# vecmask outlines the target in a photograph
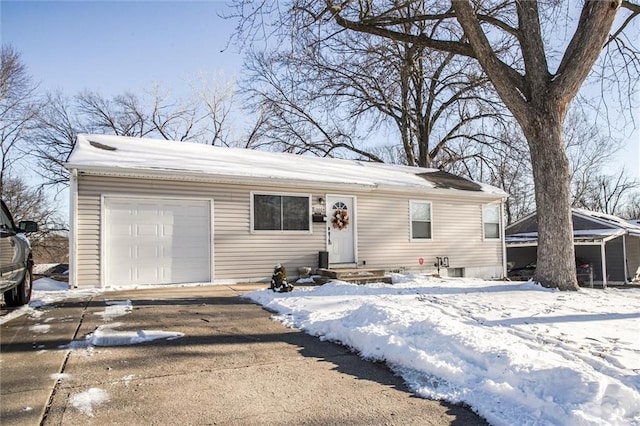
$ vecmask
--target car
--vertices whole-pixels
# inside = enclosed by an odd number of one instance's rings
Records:
[[[582,259],[576,259],[576,274],[579,285],[593,285],[593,266],[588,262]],[[529,280],[534,276],[536,269],[536,262],[534,261],[522,267],[512,268],[508,271],[508,278],[515,280]]]
[[[4,296],[4,303],[11,308],[27,304],[31,300],[33,278],[32,277],[33,260],[31,246],[29,241],[25,234],[38,231],[38,224],[33,221],[20,221],[16,227],[12,216],[4,201],[0,199],[0,291]]]

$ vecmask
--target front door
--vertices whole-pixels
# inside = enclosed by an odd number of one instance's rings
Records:
[[[327,196],[327,243],[329,255],[329,261],[330,265],[355,263],[355,223],[354,198],[349,196]]]

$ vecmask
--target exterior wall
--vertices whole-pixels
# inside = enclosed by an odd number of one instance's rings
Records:
[[[421,270],[418,259],[423,257],[425,270],[434,262],[436,256],[449,256],[450,268],[463,267],[467,276],[500,277],[502,269],[502,239],[483,241],[482,200],[460,201],[437,197],[411,197],[411,199],[432,201],[433,241],[410,242],[409,197],[394,194],[346,192],[339,187],[328,187],[323,191],[300,188],[262,187],[222,184],[80,175],[78,181],[76,230],[77,250],[77,284],[81,287],[100,287],[100,216],[102,195],[129,195],[166,197],[213,198],[214,281],[269,280],[275,263],[281,263],[287,268],[288,276],[297,276],[297,268],[303,266],[316,267],[318,263],[318,252],[326,250],[326,223],[312,223],[311,233],[250,233],[250,195],[252,191],[283,193],[310,194],[314,201],[329,194],[355,195],[356,199],[357,253],[359,266],[370,268]]]
[[[624,267],[624,262],[625,260],[623,246],[623,236],[619,237],[607,242],[605,248],[605,254],[607,265],[607,270],[608,280],[610,283],[625,282]]]
[[[509,226],[506,231],[506,235],[512,235],[522,233],[530,233],[537,232],[537,218],[535,214],[521,221]],[[609,229],[616,229],[612,226],[609,226],[596,221],[590,220],[587,218],[582,217],[572,213],[573,230]]]
[[[582,230],[603,229],[617,229],[613,226],[610,226],[585,218],[572,214],[573,226],[573,230]]]
[[[450,268],[465,268],[465,275],[469,277],[497,278],[502,276],[502,239],[483,241],[482,201],[454,200],[436,197],[415,196],[410,198],[404,195],[372,193],[357,196],[358,236],[358,262],[372,268],[401,269],[412,271],[432,271],[436,257],[448,257]],[[424,241],[411,241],[409,225],[410,221],[409,200],[432,201],[432,225],[433,239]],[[470,268],[499,267],[499,273],[476,273]],[[424,261],[422,266],[418,263],[421,257]]]
[[[632,236],[626,236],[626,244],[627,260],[628,274],[632,281],[636,277],[640,280],[640,237]]]
[[[513,224],[509,225],[506,230],[506,235],[512,235],[522,233],[528,233],[537,232],[537,217],[535,214],[531,216]]]

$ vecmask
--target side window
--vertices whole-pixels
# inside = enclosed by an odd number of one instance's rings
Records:
[[[483,239],[500,239],[500,204],[489,204],[483,206]]]
[[[275,195],[265,194],[252,194],[253,216],[252,227],[252,231],[310,231],[310,196],[304,196]]]
[[[411,230],[411,240],[428,240],[432,239],[432,206],[431,202],[425,201],[410,201],[410,218],[411,222],[410,226]]]

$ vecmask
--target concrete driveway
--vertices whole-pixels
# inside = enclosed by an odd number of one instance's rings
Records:
[[[78,425],[83,424],[164,425],[168,424],[195,425],[219,424],[316,425],[470,425],[486,423],[466,408],[417,398],[384,365],[365,361],[341,346],[318,339],[270,320],[270,313],[238,295],[265,286],[235,285],[154,289],[104,293],[87,299],[73,300],[40,309],[37,314],[17,318],[1,325],[0,386],[1,398],[0,423],[4,425]],[[116,327],[122,331],[157,330],[185,333],[177,340],[157,340],[137,345],[102,347],[69,350],[65,347],[73,340],[82,340],[99,326],[108,323],[121,323]],[[109,319],[103,315],[109,302],[131,300],[134,309],[127,314]],[[84,406],[78,395],[93,395]]]

